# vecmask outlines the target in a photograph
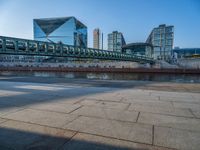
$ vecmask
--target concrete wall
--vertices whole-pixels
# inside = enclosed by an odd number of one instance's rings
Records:
[[[189,58],[191,59],[187,58],[188,59],[182,58],[184,59],[178,59],[177,64],[179,67],[189,69],[189,68],[192,69],[200,69],[200,58]]]
[[[105,62],[101,61],[97,62],[86,62],[78,61],[74,61],[72,62],[62,63],[58,63],[40,62],[25,62],[27,63],[21,62],[0,62],[0,66],[8,67],[21,66],[25,66],[42,67],[86,67],[84,68],[91,67],[110,68],[148,68],[151,66],[147,64],[141,64],[134,62]]]
[[[153,65],[153,68],[159,68],[163,69],[161,68],[166,69],[172,69],[170,68],[175,69],[180,67],[175,64],[169,64],[169,63],[162,60],[158,60],[157,59],[156,64]]]
[[[48,59],[48,57],[37,57],[31,56],[5,55],[1,55],[0,58],[0,66],[8,67],[9,66],[13,67],[14,66],[22,66],[45,67],[84,67],[86,68],[91,67],[110,68],[148,68],[151,66],[148,64],[141,64],[136,62],[122,61],[107,60],[89,59],[88,60],[84,59],[75,59],[71,58],[67,59],[62,58]]]

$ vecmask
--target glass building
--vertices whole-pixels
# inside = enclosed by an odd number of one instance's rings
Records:
[[[113,31],[112,33],[108,34],[108,50],[119,52],[122,52],[122,45],[123,47],[126,43],[122,33],[117,31]]]
[[[146,42],[152,44],[154,47],[154,57],[155,59],[159,59],[168,61],[170,60],[172,56],[172,52],[174,40],[174,26],[166,26],[164,23],[163,25],[159,25],[159,27],[153,29]]]
[[[137,42],[139,43],[131,43],[123,46],[122,48],[122,52],[125,53],[134,55],[143,56],[152,57],[153,51],[153,47],[152,45],[148,43],[144,43],[140,42],[141,43]]]
[[[87,27],[82,23],[74,17],[64,17],[60,18],[53,18],[35,19],[33,20],[34,40],[51,42],[54,43],[60,43],[77,46],[83,47],[87,47]]]

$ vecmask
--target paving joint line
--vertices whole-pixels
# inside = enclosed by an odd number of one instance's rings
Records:
[[[61,127],[61,128],[65,129],[63,127],[78,119],[80,116],[76,116],[75,118],[65,124]]]
[[[127,107],[123,110],[127,111],[128,111],[128,110],[131,105],[131,103],[126,103],[128,104]]]
[[[84,98],[81,98],[81,99],[73,103],[73,104],[77,104],[84,100]]]
[[[82,105],[77,108],[67,113],[69,114],[73,113],[75,111],[83,107],[83,105]]]
[[[138,112],[138,117],[137,115],[136,123],[137,123],[139,118],[140,112]]]
[[[58,150],[61,150],[59,149],[63,148],[63,146],[71,141],[78,133],[78,131],[76,131],[72,137],[71,137],[65,142],[60,146],[59,146]]]
[[[200,119],[200,118],[197,117],[193,112],[191,108],[188,108],[188,109],[194,117],[196,119]]]

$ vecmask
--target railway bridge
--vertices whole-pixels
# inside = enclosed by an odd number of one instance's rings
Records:
[[[0,54],[13,55],[23,55],[44,56],[65,57],[82,58],[99,59],[106,60],[125,61],[129,61],[143,63],[148,63],[152,64],[155,63],[153,59],[148,57],[135,55],[127,54],[116,52],[105,50],[101,50],[90,48],[86,48],[69,45],[64,44],[60,43],[54,43],[38,41],[25,39],[16,38],[10,37],[0,36]]]

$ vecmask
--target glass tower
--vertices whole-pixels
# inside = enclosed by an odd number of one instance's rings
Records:
[[[159,27],[153,29],[146,42],[152,44],[154,47],[154,58],[156,59],[160,59],[168,61],[172,58],[172,53],[174,38],[174,26],[166,26],[164,23],[163,25],[159,25]]]
[[[71,45],[83,47],[87,47],[87,27],[82,23],[74,17],[64,17],[60,18],[53,18],[35,19],[33,20],[34,40],[50,42],[55,43],[60,43]]]
[[[112,33],[108,34],[108,50],[110,50],[118,52],[122,52],[122,45],[123,47],[126,43],[122,33],[117,31],[113,31]]]

